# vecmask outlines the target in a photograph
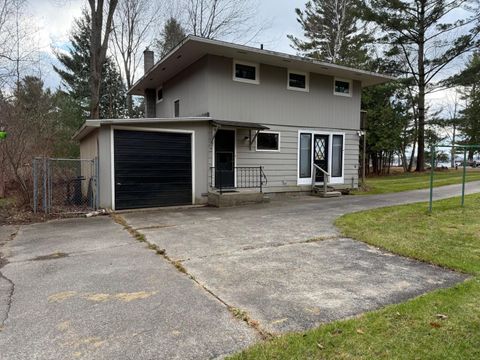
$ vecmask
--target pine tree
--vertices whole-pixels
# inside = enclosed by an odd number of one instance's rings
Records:
[[[465,70],[464,70],[458,75],[454,77],[454,82],[464,88],[463,93],[463,98],[466,102],[466,106],[460,113],[459,130],[463,138],[462,143],[468,145],[480,145],[480,53],[475,53],[471,58]],[[474,150],[469,151],[469,159],[473,161],[473,156]]]
[[[342,65],[357,66],[363,65],[368,60],[368,51],[366,45],[372,40],[369,34],[365,29],[365,27],[359,28],[361,22],[359,0],[311,0],[306,3],[304,12],[300,9],[296,8],[297,20],[301,25],[304,31],[304,36],[308,39],[304,41],[291,35],[288,36],[292,43],[292,47],[303,54],[320,60]]]
[[[177,45],[186,37],[185,31],[181,24],[174,17],[170,17],[166,22],[160,34],[160,39],[156,40],[155,46],[162,59],[166,55]]]
[[[71,47],[69,53],[64,53],[58,52],[56,55],[63,68],[54,66],[54,70],[59,74],[66,89],[67,94],[73,98],[75,102],[83,111],[85,117],[89,116],[91,101],[91,96],[89,84],[90,72],[90,25],[91,21],[89,13],[84,11],[82,17],[75,20],[74,25],[70,37]],[[107,56],[102,72],[102,79],[100,97],[100,118],[121,118],[125,116],[126,112],[126,90],[120,74],[113,60]]]
[[[457,10],[468,4],[468,0],[453,0],[449,1],[429,0],[365,0],[364,13],[366,18],[376,23],[383,31],[378,41],[387,44],[390,48],[386,55],[396,57],[404,63],[403,72],[413,82],[412,91],[412,97],[416,105],[415,111],[418,124],[417,139],[418,146],[417,171],[424,171],[425,155],[425,133],[427,108],[426,103],[426,95],[433,89],[433,85],[447,65],[463,54],[474,48],[480,28],[472,26],[477,20],[474,14],[464,12],[459,14]]]

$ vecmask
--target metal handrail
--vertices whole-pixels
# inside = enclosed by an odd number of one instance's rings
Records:
[[[235,181],[236,185],[235,188],[259,188],[261,193],[263,192],[263,188],[268,182],[267,178],[262,166],[258,166],[254,167],[233,167],[232,170],[219,170],[214,167],[210,167],[210,187],[213,189],[218,189],[220,193],[223,193],[224,189],[226,189],[223,185],[222,178],[224,173],[233,173],[236,179]],[[218,175],[218,180],[219,186],[216,186],[216,175]]]
[[[317,171],[319,170],[323,172],[324,176],[323,187],[324,185],[324,193],[327,193],[328,188],[328,184],[330,181],[330,173],[327,172],[319,166],[313,163],[312,172],[312,191],[315,186],[316,180]]]

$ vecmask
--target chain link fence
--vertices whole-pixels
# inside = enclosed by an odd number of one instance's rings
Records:
[[[98,159],[70,159],[48,158],[34,158],[33,163],[33,208],[35,213],[42,211],[49,214],[84,213],[98,209]]]

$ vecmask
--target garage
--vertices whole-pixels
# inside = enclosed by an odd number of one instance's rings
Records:
[[[156,131],[145,131],[121,129],[113,129],[114,196],[115,210],[192,204],[192,133],[186,132]]]

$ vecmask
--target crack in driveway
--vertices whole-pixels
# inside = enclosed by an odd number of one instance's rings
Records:
[[[228,310],[234,317],[243,321],[254,330],[256,331],[261,338],[265,340],[271,338],[272,334],[261,328],[259,322],[251,318],[248,313],[229,304],[217,294],[200,282],[191,274],[187,270],[184,266],[180,264],[182,260],[175,260],[169,257],[164,249],[159,249],[157,245],[149,241],[147,237],[136,229],[128,224],[128,222],[119,214],[115,214],[112,218],[115,222],[122,226],[132,237],[138,241],[146,243],[149,249],[155,251],[157,255],[161,256],[170,264],[176,268],[179,272],[184,274],[198,286],[219,302],[228,309]],[[156,228],[163,228],[161,227],[153,227]]]
[[[0,279],[4,279],[9,285],[9,289],[7,293],[6,309],[4,315],[1,320],[0,325],[0,331],[2,331],[8,319],[12,305],[14,292],[15,292],[15,284],[12,280],[7,277],[0,271]],[[0,252],[0,269],[7,265],[10,262],[4,257],[2,252]],[[5,242],[0,243],[2,247],[9,241],[13,241],[19,230],[18,227],[11,235],[10,233],[9,239]]]
[[[15,286],[14,282],[7,277],[0,271],[0,279],[3,279],[9,283],[10,287],[9,291],[7,294],[7,300],[5,314],[2,319],[0,323],[0,331],[4,329],[5,324],[8,319],[12,304],[13,300],[13,295],[15,290]]]

